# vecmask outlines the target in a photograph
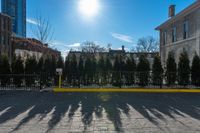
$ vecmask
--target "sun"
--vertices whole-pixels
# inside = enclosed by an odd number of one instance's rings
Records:
[[[91,17],[89,18],[96,16],[98,14],[100,6],[99,1],[100,0],[79,0],[79,4],[78,6],[80,13],[86,17]]]

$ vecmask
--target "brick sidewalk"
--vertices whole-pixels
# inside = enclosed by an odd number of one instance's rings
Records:
[[[7,93],[0,95],[0,133],[14,132],[25,133],[37,133],[54,132],[58,133],[75,132],[121,132],[134,133],[154,132],[178,133],[176,132],[185,133],[189,133],[200,132],[200,95],[196,94],[128,94],[124,93],[120,94],[114,93],[74,93],[56,94],[48,92],[39,93],[35,92],[17,92],[7,94]]]

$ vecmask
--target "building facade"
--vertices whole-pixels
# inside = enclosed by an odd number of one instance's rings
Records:
[[[11,40],[12,30],[11,17],[10,17],[7,15],[0,13],[0,55],[4,54],[5,56],[6,54],[11,62],[12,55],[11,57]]]
[[[152,67],[155,56],[158,56],[159,54],[158,52],[150,53],[145,52],[145,53],[130,52],[126,52],[124,47],[123,45],[121,50],[116,50],[110,49],[109,51],[105,52],[88,53],[87,53],[80,51],[70,51],[67,57],[69,59],[73,59],[71,58],[75,55],[77,60],[77,64],[78,63],[81,56],[88,55],[89,53],[90,57],[94,57],[97,62],[98,62],[102,57],[105,61],[107,57],[110,61],[113,66],[116,58],[117,57],[122,57],[122,58],[125,63],[128,58],[130,59],[134,59],[135,63],[137,64],[139,63],[139,59],[142,55],[146,57],[149,62],[151,67]]]
[[[49,48],[47,44],[44,44],[37,40],[32,38],[25,38],[13,37],[12,40],[12,56],[20,56],[24,61],[28,58],[34,56],[38,62],[39,60],[42,56],[47,57],[51,57],[55,59],[57,59],[61,56],[61,52],[58,51],[53,49]]]
[[[169,9],[169,16],[170,18],[165,22],[156,28],[156,30],[160,31],[160,52],[162,63],[165,66],[166,62],[169,52],[173,52],[176,62],[180,61],[179,60],[180,54],[185,50],[188,54],[191,63],[195,54],[200,55],[200,0],[195,1],[193,4],[186,8],[184,10],[177,14],[175,14],[175,5],[171,5]]]
[[[1,2],[2,9],[1,7],[3,13],[8,15],[11,16],[12,20],[12,30],[15,35],[19,37],[26,37],[26,0],[1,0],[2,4]]]

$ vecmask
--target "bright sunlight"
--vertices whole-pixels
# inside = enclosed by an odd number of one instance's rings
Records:
[[[84,17],[92,18],[93,17],[97,15],[99,11],[100,5],[99,0],[80,0],[79,3],[78,7],[81,14],[85,16]]]

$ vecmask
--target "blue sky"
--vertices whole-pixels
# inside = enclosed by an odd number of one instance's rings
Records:
[[[83,15],[82,15],[78,9],[78,4],[80,0],[27,0],[27,20],[30,20],[27,23],[27,37],[34,37],[31,30],[35,25],[34,20],[38,13],[44,17],[49,19],[54,29],[53,47],[65,52],[72,48],[76,50],[79,44],[85,41],[93,41],[101,45],[106,47],[108,43],[112,44],[112,47],[116,49],[120,48],[123,44],[127,48],[132,48],[137,42],[138,38],[149,36],[153,36],[159,39],[158,32],[153,29],[157,26],[168,19],[168,7],[171,3],[176,4],[176,11],[178,12],[195,1],[196,0],[98,0],[100,4],[100,9],[97,15],[89,20]]]

